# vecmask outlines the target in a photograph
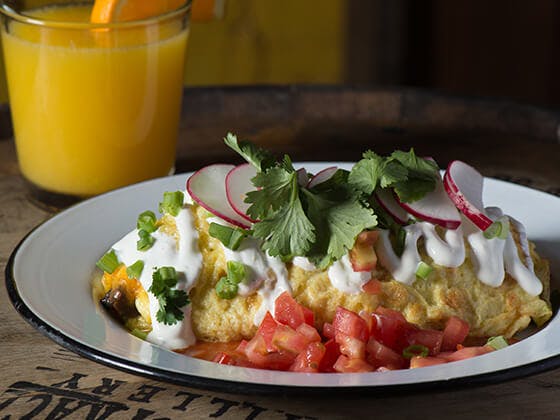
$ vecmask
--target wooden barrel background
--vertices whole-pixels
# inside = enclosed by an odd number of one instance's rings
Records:
[[[560,113],[539,107],[483,98],[469,98],[448,96],[414,89],[372,89],[326,86],[258,86],[254,87],[222,87],[185,89],[184,106],[178,151],[178,171],[194,169],[205,163],[237,159],[222,143],[222,138],[229,131],[280,153],[289,153],[294,160],[321,160],[356,161],[364,150],[371,149],[379,153],[389,153],[396,148],[407,149],[413,146],[418,154],[434,157],[443,168],[452,159],[464,159],[476,166],[486,175],[510,180],[560,194],[559,137]]]

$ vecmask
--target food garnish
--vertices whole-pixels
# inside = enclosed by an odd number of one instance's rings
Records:
[[[183,206],[184,194],[180,191],[176,191],[174,192],[165,192],[163,197],[163,201],[159,203],[158,209],[160,213],[164,214],[166,213],[176,217]]]
[[[158,208],[161,218],[149,210],[138,215],[135,229],[118,242],[97,263],[103,271],[104,306],[121,317],[129,330],[147,334],[147,340],[190,355],[229,365],[306,372],[368,372],[438,365],[488,353],[506,347],[514,334],[527,326],[531,319],[540,327],[552,314],[546,295],[549,271],[547,262],[540,258],[527,238],[523,225],[497,207],[483,207],[481,174],[463,162],[453,161],[442,178],[435,160],[416,156],[413,149],[380,156],[369,150],[349,171],[332,165],[314,174],[294,166],[288,155],[278,159],[266,151],[229,133],[224,142],[248,162],[240,165],[213,164],[196,171],[187,181],[187,200],[181,191],[166,192]],[[229,343],[213,347],[209,342]]]
[[[184,314],[181,308],[189,303],[189,299],[187,293],[183,290],[179,290],[174,288],[177,284],[178,280],[176,270],[172,267],[161,267],[153,273],[152,277],[153,281],[151,287],[147,290],[152,293],[157,297],[159,304],[159,309],[156,314],[157,320],[167,325],[173,325],[184,318]]]
[[[119,265],[118,257],[116,256],[115,251],[112,249],[105,254],[97,261],[96,266],[103,271],[108,273],[112,273],[116,270]]]
[[[186,3],[186,0],[95,0],[90,19],[92,23],[105,23],[125,21],[138,20],[160,15],[164,13],[172,11],[180,7]]]
[[[257,174],[252,180],[255,191],[247,191],[245,202],[251,204],[246,211],[251,220],[258,220],[253,227],[253,236],[263,240],[263,248],[272,256],[278,256],[284,260],[289,260],[295,256],[306,256],[319,268],[325,268],[343,256],[353,246],[358,234],[377,225],[377,219],[368,200],[378,185],[384,188],[393,188],[402,201],[407,202],[418,200],[435,188],[439,170],[433,161],[417,157],[412,149],[408,152],[395,152],[385,159],[369,150],[350,172],[331,167],[319,172],[303,187],[298,181],[298,174],[287,155],[280,161],[274,161],[269,154],[246,142],[238,142],[237,137],[229,133],[225,140],[226,144],[239,153],[257,170]]]

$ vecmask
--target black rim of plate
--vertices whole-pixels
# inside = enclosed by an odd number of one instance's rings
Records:
[[[438,390],[447,390],[476,385],[487,385],[521,378],[556,368],[560,366],[560,348],[558,354],[542,360],[506,369],[470,376],[421,383],[386,385],[332,386],[326,387],[273,385],[233,381],[223,378],[208,378],[174,372],[152,366],[149,366],[107,353],[94,347],[81,343],[68,336],[64,332],[45,322],[27,306],[19,293],[14,272],[15,259],[19,250],[33,232],[43,224],[40,224],[28,233],[15,248],[10,256],[5,269],[5,283],[9,298],[17,312],[34,328],[65,348],[95,362],[129,373],[140,375],[148,378],[185,386],[228,393],[244,394],[275,395],[333,394],[374,395],[381,395]]]

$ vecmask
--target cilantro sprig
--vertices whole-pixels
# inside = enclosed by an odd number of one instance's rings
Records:
[[[187,293],[185,291],[174,288],[177,284],[178,278],[176,271],[174,267],[160,267],[152,274],[152,284],[148,290],[156,296],[159,304],[159,308],[156,314],[156,319],[161,322],[167,325],[172,325],[184,319],[184,314],[181,308],[190,303]]]
[[[363,159],[356,163],[349,175],[348,181],[356,190],[366,195],[370,195],[378,186],[382,188],[393,188],[402,202],[411,202],[419,200],[426,194],[434,190],[437,177],[439,176],[437,164],[433,160],[421,158],[416,156],[413,149],[408,152],[396,151],[386,158],[380,156],[371,151],[366,151],[363,155]]]
[[[245,201],[250,204],[246,214],[259,222],[254,224],[252,235],[262,240],[262,247],[270,255],[289,260],[296,256],[306,256],[320,268],[324,268],[344,255],[352,248],[357,237],[362,231],[376,227],[379,221],[370,197],[376,188],[392,188],[403,202],[416,201],[435,188],[438,169],[434,161],[417,157],[412,149],[408,152],[397,151],[385,158],[368,150],[351,171],[338,170],[329,180],[311,188],[298,184],[298,176],[289,157],[285,156],[280,160],[274,160],[269,153],[248,142],[240,142],[233,134],[228,134],[224,140],[226,144],[238,153],[257,169],[257,174],[252,180],[256,190],[247,193]]]

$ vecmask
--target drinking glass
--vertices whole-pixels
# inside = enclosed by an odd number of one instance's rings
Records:
[[[185,54],[188,32],[190,1],[173,11],[146,19],[103,24],[91,23],[89,17],[93,2],[42,1],[40,7],[33,7],[29,1],[1,0],[1,33],[17,155],[22,174],[29,183],[34,197],[49,205],[59,206],[126,185],[173,173],[183,87]]]

